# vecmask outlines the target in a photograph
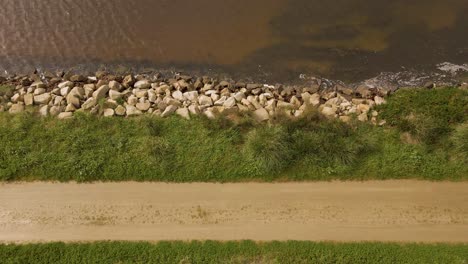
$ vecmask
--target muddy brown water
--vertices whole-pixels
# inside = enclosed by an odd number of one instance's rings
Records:
[[[169,68],[189,71],[195,69],[206,71],[225,72],[242,77],[255,76],[269,80],[283,81],[297,78],[302,73],[349,80],[371,77],[383,71],[398,71],[404,68],[433,68],[435,64],[447,61],[454,63],[467,63],[468,57],[468,0],[335,0],[195,0],[140,0],[136,1],[118,0],[0,0],[0,71],[25,71],[35,67],[47,69],[79,66],[91,70],[95,68],[118,68],[122,66],[138,69],[158,69]]]

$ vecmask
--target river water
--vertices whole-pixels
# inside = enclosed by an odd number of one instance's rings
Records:
[[[350,80],[372,77],[382,71],[397,71],[410,68],[434,68],[436,64],[446,61],[459,64],[468,63],[468,0],[227,0],[0,0],[0,70],[19,71],[34,68],[67,68],[77,66],[88,69],[125,66],[139,68],[191,70],[196,69],[224,72],[242,76],[258,76],[262,78],[282,81],[297,78],[300,73]]]

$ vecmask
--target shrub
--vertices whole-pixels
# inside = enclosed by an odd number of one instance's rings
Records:
[[[429,90],[425,89],[414,89],[401,89],[388,99],[388,103],[378,107],[379,115],[381,119],[385,119],[388,124],[396,127],[404,132],[409,132],[416,136],[423,142],[429,145],[433,145],[438,143],[449,135],[452,130],[454,125],[465,122],[468,115],[468,91],[462,90],[455,88],[445,88]]]
[[[0,97],[5,95],[10,96],[12,96],[13,90],[14,92],[14,87],[9,85],[0,85]]]
[[[451,138],[451,140],[455,154],[456,158],[460,160],[468,163],[468,122],[463,124],[462,124],[456,128]]]
[[[289,136],[283,128],[279,126],[267,127],[269,126],[262,126],[255,129],[248,134],[245,143],[244,150],[247,156],[255,165],[260,171],[268,173],[277,172],[287,167],[290,163],[293,153]]]

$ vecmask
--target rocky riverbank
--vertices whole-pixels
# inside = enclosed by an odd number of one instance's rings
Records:
[[[1,77],[0,82],[2,88],[0,92],[0,111],[7,111],[12,114],[20,113],[31,108],[42,116],[55,116],[61,119],[72,118],[74,113],[83,111],[98,115],[128,117],[149,114],[155,116],[166,117],[176,114],[188,119],[192,116],[204,114],[209,118],[214,118],[220,114],[240,112],[250,112],[259,123],[267,121],[279,113],[295,117],[301,116],[309,107],[316,107],[323,114],[331,118],[338,118],[346,122],[355,117],[362,122],[371,121],[376,124],[378,113],[372,107],[386,103],[385,97],[397,90],[368,85],[348,86],[341,83],[335,83],[325,79],[311,78],[306,85],[296,86],[273,85],[237,82],[230,80],[219,80],[215,78],[187,76],[178,74],[167,79],[159,75],[134,75],[118,76],[99,71],[93,76],[64,73],[45,75],[35,74],[24,76]]]

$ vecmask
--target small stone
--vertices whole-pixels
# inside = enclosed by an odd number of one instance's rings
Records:
[[[108,109],[105,109],[103,114],[105,118],[106,117],[110,117],[114,116],[114,109],[110,108],[106,108]]]
[[[197,102],[198,100],[198,92],[196,91],[189,91],[191,92],[186,92],[183,94],[186,99],[192,102]]]
[[[109,87],[112,91],[116,91],[118,92],[122,91],[123,87],[119,82],[115,81],[110,81],[108,85]]]
[[[198,106],[194,105],[190,105],[188,108],[188,110],[189,110],[191,114],[196,115],[200,114],[200,110]]]
[[[223,106],[227,108],[231,108],[236,106],[237,103],[235,98],[233,97],[228,98],[224,103]]]
[[[336,114],[336,110],[332,107],[328,106],[324,106],[326,107],[323,107],[322,111],[321,111],[323,115],[330,117],[335,116]]]
[[[69,93],[71,90],[71,88],[67,86],[68,87],[61,88],[60,91],[60,95],[64,97],[66,97]]]
[[[370,108],[370,106],[366,104],[360,104],[357,107],[357,111],[358,109],[361,113],[365,113],[369,112]]]
[[[368,117],[367,113],[363,113],[358,116],[358,120],[362,122],[366,122],[368,121]]]
[[[84,82],[88,79],[82,75],[74,75],[70,77],[70,81],[75,82]]]
[[[108,85],[104,85],[100,87],[93,93],[93,98],[97,99],[96,100],[96,101],[100,101],[102,99],[106,97],[106,95],[110,89]]]
[[[80,100],[77,96],[76,97],[74,93],[69,93],[67,97],[66,98],[67,104],[72,104],[77,108],[79,108],[81,103],[80,104]]]
[[[94,84],[85,84],[84,86],[83,84],[83,89],[86,90],[92,90],[92,91],[96,90],[96,85]],[[99,87],[103,86],[101,85],[102,86],[97,86]]]
[[[172,105],[168,105],[170,106],[167,106],[163,113],[162,112],[161,117],[167,117],[173,114],[178,108],[179,107]]]
[[[48,104],[51,99],[51,95],[47,93],[43,94],[35,96],[34,97],[34,103],[37,104]]]
[[[182,92],[178,90],[177,90],[173,92],[172,95],[173,98],[179,101],[185,101],[185,97],[184,97]]]
[[[148,102],[141,102],[136,104],[136,108],[141,111],[146,111],[151,107],[151,103],[147,101]]]
[[[134,88],[139,89],[148,89],[152,86],[151,85],[148,80],[139,80],[141,81],[137,81],[134,85]]]
[[[25,94],[24,97],[24,102],[26,106],[33,105],[34,103],[34,98],[32,94]]]
[[[115,110],[115,114],[119,116],[125,116],[126,112],[126,108],[121,105],[120,105],[118,106],[117,106]]]
[[[122,85],[127,88],[129,88],[134,85],[135,81],[134,77],[132,75],[129,75],[125,76],[122,82]]]
[[[212,109],[207,109],[204,113],[205,116],[209,119],[215,119],[216,117]]]
[[[138,103],[138,98],[136,96],[132,95],[130,95],[127,100],[127,104],[134,106]]]
[[[293,104],[282,101],[278,101],[277,104],[277,108],[284,109],[293,109],[296,107]]]
[[[146,89],[134,89],[133,91],[134,95],[138,98],[146,98],[148,95],[148,90]]]
[[[69,119],[73,117],[73,113],[71,112],[63,112],[59,114],[58,114],[57,118],[60,119]]]
[[[48,115],[49,106],[47,105],[42,106],[39,110],[39,112],[40,116],[45,117],[49,116]]]
[[[117,100],[122,98],[123,94],[117,91],[118,90],[112,90],[112,88],[109,92],[109,98],[113,100]]]
[[[97,102],[98,101],[94,98],[93,97],[89,98],[87,101],[86,100],[83,104],[81,108],[84,110],[89,110],[95,106],[96,106]]]
[[[142,112],[136,108],[137,107],[131,105],[127,105],[126,108],[126,113],[128,117],[142,115]]]
[[[236,92],[238,93],[235,93],[234,97],[237,102],[241,102],[242,100],[242,99],[246,98],[245,94],[241,92]]]
[[[68,87],[72,88],[74,85],[74,83],[70,81],[66,81],[58,84],[58,88],[63,89],[61,88]]]
[[[180,108],[176,110],[176,114],[188,120],[190,119],[190,114],[188,109],[186,108]]]
[[[260,109],[255,110],[252,115],[254,119],[258,122],[261,122],[269,120],[269,115],[268,111],[264,108],[260,108]]]
[[[17,93],[15,94],[10,98],[11,102],[16,103],[20,101],[24,101],[23,100],[20,94]]]
[[[52,116],[56,116],[62,112],[61,109],[61,107],[59,106],[52,106],[50,109],[50,115]]]
[[[46,91],[46,89],[42,88],[36,88],[34,91],[34,95],[40,95],[45,93]]]
[[[375,96],[374,100],[376,105],[379,105],[386,104],[386,100],[383,98],[379,96]]]
[[[68,104],[65,109],[65,112],[72,112],[76,111],[76,107],[72,104]]]
[[[213,104],[213,102],[211,98],[205,95],[202,95],[200,96],[198,101],[200,105],[205,106],[212,106]]]

